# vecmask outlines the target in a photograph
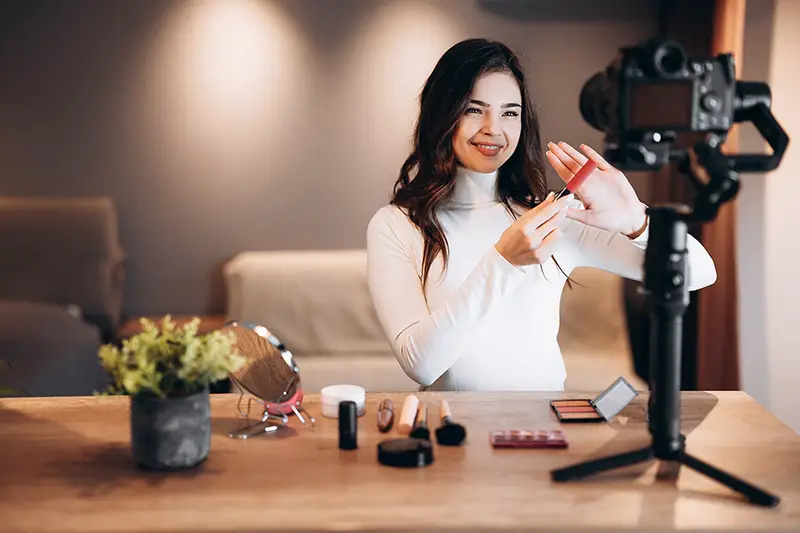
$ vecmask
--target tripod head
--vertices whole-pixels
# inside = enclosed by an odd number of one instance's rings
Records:
[[[702,141],[689,150],[676,151],[674,156],[679,158],[679,170],[690,178],[697,190],[692,211],[684,216],[687,221],[709,221],[715,218],[721,204],[735,197],[739,189],[739,172],[764,172],[777,168],[788,146],[789,138],[770,110],[771,102],[770,90],[767,84],[759,82],[737,82],[734,122],[752,122],[760,134],[772,149],[772,154],[745,154],[725,155],[721,149],[727,135],[711,133]]]

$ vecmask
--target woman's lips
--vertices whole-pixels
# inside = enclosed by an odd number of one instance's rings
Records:
[[[495,157],[502,151],[504,147],[500,145],[489,143],[472,143],[479,153],[487,157]]]

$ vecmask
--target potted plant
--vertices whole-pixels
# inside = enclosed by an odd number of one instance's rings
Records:
[[[98,354],[102,367],[111,375],[113,382],[106,392],[110,394],[127,394],[131,396],[131,408],[130,417],[132,453],[137,464],[145,468],[163,470],[187,468],[203,462],[209,453],[211,436],[209,385],[225,378],[244,364],[244,358],[235,351],[235,333],[217,330],[204,335],[198,335],[199,317],[179,328],[168,314],[161,322],[160,327],[148,319],[141,319],[142,332],[123,341],[120,346],[108,344],[101,347]]]

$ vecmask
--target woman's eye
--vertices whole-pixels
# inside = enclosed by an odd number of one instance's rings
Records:
[[[516,111],[508,111],[504,113],[504,116],[515,117],[519,116],[519,113]]]
[[[467,114],[471,114],[480,113],[480,110],[476,108],[468,108],[466,111]]]

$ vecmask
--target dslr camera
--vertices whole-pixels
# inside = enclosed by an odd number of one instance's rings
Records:
[[[773,149],[772,155],[741,154],[728,157],[734,171],[766,171],[776,168],[788,143],[788,138],[770,112],[771,92],[767,83],[736,81],[734,60],[732,54],[721,54],[715,57],[689,58],[682,47],[674,41],[655,38],[631,47],[622,47],[618,55],[603,72],[596,73],[585,83],[581,91],[579,104],[582,117],[591,126],[605,133],[605,158],[617,167],[628,170],[655,170],[671,161],[682,161],[687,155],[687,150],[676,147],[677,134],[685,132],[707,134],[705,142],[715,146],[725,140],[728,132],[736,122],[751,121]]]

